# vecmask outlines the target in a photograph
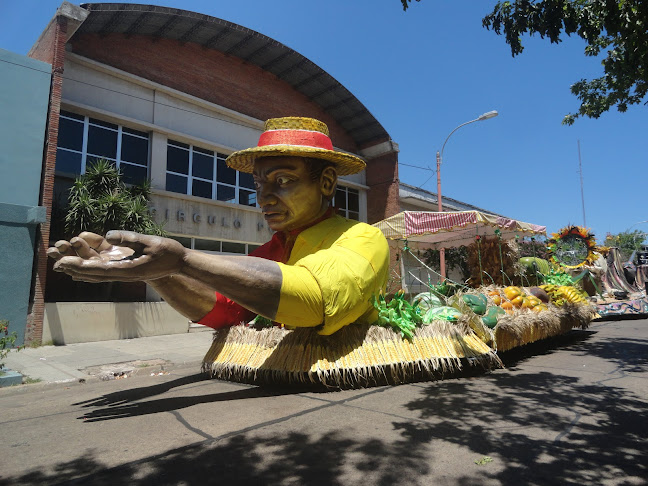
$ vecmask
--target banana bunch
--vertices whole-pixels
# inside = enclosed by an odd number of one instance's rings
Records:
[[[574,286],[566,285],[559,286],[557,285],[548,284],[540,286],[549,296],[553,304],[560,307],[566,303],[574,303],[576,304],[589,302],[587,294]]]
[[[559,289],[562,293],[567,301],[571,303],[588,303],[588,298],[587,294],[583,291],[573,286],[560,286]]]

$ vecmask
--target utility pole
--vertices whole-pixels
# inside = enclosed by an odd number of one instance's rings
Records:
[[[577,140],[578,149],[579,171],[580,180],[581,196],[582,203],[583,219],[583,223],[584,227],[587,227],[586,220],[585,205],[584,194],[583,181],[582,166],[581,159],[580,140]]]

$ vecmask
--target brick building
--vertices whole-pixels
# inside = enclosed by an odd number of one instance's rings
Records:
[[[281,116],[306,116],[320,119],[328,125],[335,148],[362,156],[367,162],[367,171],[341,179],[334,203],[344,216],[372,223],[399,212],[398,148],[385,130],[356,97],[320,67],[288,47],[257,32],[217,18],[182,10],[148,5],[118,4],[87,4],[77,6],[64,2],[28,54],[53,66],[40,204],[47,209],[47,222],[41,226],[34,299],[27,334],[34,341],[68,342],[131,336],[135,327],[137,335],[167,332],[186,332],[186,323],[172,313],[144,286],[116,285],[86,300],[106,300],[105,306],[75,303],[68,310],[63,302],[93,295],[91,289],[52,272],[44,251],[56,239],[67,189],[95,158],[112,159],[132,184],[149,178],[153,189],[152,209],[157,221],[165,223],[165,230],[188,247],[204,251],[245,254],[271,237],[257,206],[251,178],[225,167],[224,159],[233,151],[256,145],[264,119]],[[85,332],[84,309],[108,323],[104,335],[86,336]],[[124,323],[125,315],[142,321]],[[170,321],[169,330],[160,323]]]

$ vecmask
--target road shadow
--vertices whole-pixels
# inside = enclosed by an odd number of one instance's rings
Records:
[[[569,484],[646,484],[648,465],[645,460],[645,441],[648,436],[648,399],[644,396],[638,396],[627,389],[613,386],[613,378],[603,378],[601,382],[585,383],[579,378],[546,372],[509,374],[499,371],[479,379],[436,383],[425,386],[421,397],[408,403],[407,408],[429,423],[424,424],[402,423],[398,425],[413,447],[420,447],[434,437],[464,447],[480,456],[496,457],[503,469],[495,473],[486,473],[485,478],[505,484],[546,485]],[[468,474],[460,484],[478,484]]]
[[[587,347],[591,339],[596,335],[596,331],[588,330],[573,330],[565,334],[555,336],[542,340],[538,341],[503,352],[498,352],[499,356],[506,368],[512,369],[537,356],[551,355],[567,348],[571,349],[574,345],[578,344]]]
[[[198,373],[165,382],[155,384],[155,385],[123,390],[107,394],[96,398],[74,403],[73,406],[91,407],[98,406],[115,406],[147,398],[165,393],[177,387],[199,383],[210,379],[209,373]]]
[[[259,398],[273,397],[298,393],[297,389],[289,388],[249,387],[242,385],[246,387],[241,389],[204,395],[198,394],[190,396],[169,397],[138,402],[130,400],[109,403],[107,407],[97,409],[84,413],[79,419],[89,423],[155,414],[166,412],[174,412],[182,409],[201,404]]]
[[[201,443],[172,450],[160,455],[110,468],[103,464],[96,451],[88,451],[77,459],[58,464],[50,471],[34,470],[22,475],[0,479],[0,486],[69,484],[98,486],[120,484],[161,486],[166,485],[204,486],[210,484],[256,485],[305,484],[339,485],[358,484],[358,472],[366,485],[416,484],[415,476],[428,473],[429,469],[422,451],[410,450],[407,440],[388,441],[350,437],[342,432],[315,436],[305,432],[288,432],[279,434],[251,437],[243,434],[224,440],[208,440]]]

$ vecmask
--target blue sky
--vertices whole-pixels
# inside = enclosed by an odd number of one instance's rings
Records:
[[[635,105],[623,114],[612,110],[597,120],[579,119],[573,127],[561,126],[562,116],[577,109],[579,103],[569,90],[571,84],[581,79],[597,77],[603,72],[598,59],[584,57],[582,40],[570,37],[558,46],[538,37],[525,39],[525,53],[513,59],[503,38],[481,27],[481,18],[491,10],[496,1],[476,0],[437,1],[424,0],[403,13],[399,0],[367,0],[315,2],[300,0],[240,0],[227,2],[214,0],[160,0],[155,4],[195,11],[243,25],[284,43],[319,65],[349,89],[373,113],[400,146],[400,163],[435,168],[435,153],[455,126],[494,109],[500,113],[496,118],[467,125],[453,134],[445,147],[442,174],[442,194],[527,222],[545,225],[550,233],[568,224],[584,224],[578,169],[578,144],[580,140],[584,187],[586,222],[601,244],[607,232],[617,233],[632,228],[648,232],[648,213],[648,110],[645,105]],[[25,55],[58,7],[58,0],[0,1],[0,48]],[[400,180],[436,192],[436,177],[433,172],[400,165]]]

